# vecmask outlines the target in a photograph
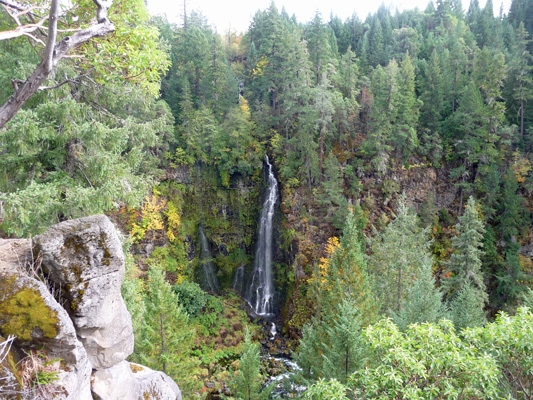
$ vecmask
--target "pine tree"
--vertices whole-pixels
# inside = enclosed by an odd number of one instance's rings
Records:
[[[312,323],[305,326],[298,350],[294,355],[294,358],[301,369],[295,378],[298,383],[303,383],[307,385],[321,378],[330,379],[336,379],[345,385],[350,375],[363,365],[367,351],[362,335],[361,315],[353,298],[349,299],[335,305],[334,312],[335,317],[331,318],[323,315],[313,319]]]
[[[253,343],[250,331],[246,327],[245,335],[245,339],[243,351],[239,361],[239,368],[237,374],[231,384],[233,396],[240,400],[259,400],[268,399],[270,394],[271,388],[262,389],[262,385],[260,371],[260,351],[258,343]]]
[[[435,323],[439,320],[447,315],[445,306],[443,303],[443,294],[439,289],[435,287],[435,280],[432,276],[432,271],[430,266],[422,266],[414,284],[408,288],[405,298],[402,301],[402,307],[399,313],[393,315],[393,320],[403,332],[410,325],[414,323]]]
[[[518,120],[521,144],[522,148],[526,148],[529,143],[526,143],[526,124],[529,120],[526,117],[526,110],[527,102],[533,98],[533,78],[531,73],[533,69],[533,57],[528,49],[528,45],[532,42],[522,22],[521,21],[516,31],[515,45],[512,50],[512,58],[509,66],[510,77],[508,81],[512,84],[512,93],[510,97],[516,105],[513,109],[517,109]]]
[[[452,320],[457,331],[465,328],[483,326],[486,322],[486,317],[483,310],[484,306],[484,302],[479,295],[479,290],[471,286],[470,283],[466,283],[458,292],[453,300],[449,304]]]
[[[451,273],[451,276],[443,281],[443,286],[448,296],[448,300],[454,300],[466,285],[471,288],[464,292],[463,296],[470,295],[470,291],[473,290],[480,304],[484,305],[487,300],[487,294],[483,275],[481,269],[481,258],[484,252],[481,250],[483,234],[485,230],[483,223],[479,218],[477,209],[477,205],[473,197],[470,197],[467,204],[464,215],[460,217],[456,229],[458,235],[452,239],[452,247],[453,253],[446,265]]]
[[[371,247],[372,253],[369,259],[370,270],[375,278],[379,292],[379,296],[382,300],[383,313],[392,309],[398,314],[402,308],[402,302],[406,295],[407,290],[416,278],[424,266],[429,266],[433,264],[429,249],[431,244],[428,238],[428,229],[420,229],[417,215],[407,206],[405,194],[399,198],[397,214],[394,219],[385,229],[382,233],[376,232],[376,236],[371,241]]]
[[[197,371],[198,362],[190,356],[189,352],[193,343],[195,331],[190,325],[188,316],[172,291],[170,284],[166,282],[163,269],[155,265],[149,267],[146,300],[146,311],[144,315],[144,322],[141,328],[141,336],[136,345],[136,352],[143,364],[154,369],[163,371],[176,380],[181,389],[186,393],[191,393],[195,386],[195,381],[191,378]]]

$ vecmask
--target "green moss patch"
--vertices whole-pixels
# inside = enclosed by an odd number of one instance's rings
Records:
[[[14,276],[5,280],[0,286],[1,291],[6,294],[0,299],[0,320],[2,333],[5,335],[14,335],[21,340],[30,340],[41,337],[52,338],[56,337],[58,332],[58,321],[57,312],[50,309],[46,304],[37,289],[25,287],[16,288],[16,281]]]

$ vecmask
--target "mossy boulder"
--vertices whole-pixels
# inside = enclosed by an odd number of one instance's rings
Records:
[[[45,233],[34,238],[34,257],[42,260],[42,267],[48,279],[58,290],[74,323],[78,336],[86,349],[93,368],[98,369],[108,368],[120,362],[133,352],[133,335],[131,318],[120,292],[125,272],[124,257],[122,246],[114,226],[106,216],[97,215],[63,222],[52,227]]]
[[[91,399],[90,388],[91,367],[85,350],[77,337],[74,326],[68,314],[52,295],[46,285],[41,281],[30,276],[28,271],[33,271],[34,265],[31,251],[32,245],[30,240],[0,240],[0,334],[4,337],[11,335],[16,337],[14,346],[25,349],[38,348],[47,354],[49,359],[62,359],[62,368],[59,373],[60,385],[64,389],[58,399],[76,399],[87,400]],[[31,272],[34,276],[38,277],[37,272]]]

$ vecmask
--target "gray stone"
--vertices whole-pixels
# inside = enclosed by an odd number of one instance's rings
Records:
[[[131,318],[120,292],[120,288],[124,278],[125,268],[122,247],[114,226],[106,216],[98,215],[64,222],[52,227],[45,233],[34,238],[35,246],[34,254],[42,260],[42,267],[48,278],[63,295],[66,301],[66,306],[73,320],[77,333],[85,348],[94,369],[108,368],[122,361],[133,352],[133,335]]]
[[[32,261],[31,244],[30,240],[0,240],[0,325],[3,336],[11,334],[17,336],[17,346],[41,347],[49,359],[60,358],[62,362],[58,375],[58,391],[56,399],[85,400],[91,400],[90,384],[91,368],[85,349],[78,339],[74,326],[68,314],[52,295],[44,283],[28,275],[27,268],[31,271]],[[4,305],[17,304],[17,312],[12,312],[10,308]]]
[[[98,400],[129,400],[146,399],[169,400],[181,400],[182,398],[180,390],[178,386],[172,379],[162,372],[152,370],[143,366],[124,361],[110,368],[95,371],[92,376],[92,390],[94,398]]]

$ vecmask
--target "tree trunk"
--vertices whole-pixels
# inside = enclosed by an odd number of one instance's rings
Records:
[[[398,291],[397,295],[398,299],[398,306],[397,311],[400,312],[401,306],[401,286],[402,272],[401,267],[398,272]]]
[[[453,90],[452,107],[452,112],[455,112],[456,104],[456,96],[457,78],[457,69],[455,70],[454,79]]]
[[[40,87],[50,74],[60,60],[65,56],[68,51],[93,38],[107,35],[115,30],[113,23],[108,19],[107,14],[109,8],[112,4],[112,0],[93,0],[97,7],[97,19],[98,23],[64,38],[56,44],[57,30],[57,21],[60,11],[59,4],[59,0],[52,0],[49,16],[48,37],[42,61],[26,81],[19,86],[15,85],[15,92],[0,108],[0,130],[4,127],[7,122],[17,113],[26,102]]]
[[[167,373],[166,372],[166,366],[165,357],[164,357],[166,352],[165,345],[164,326],[163,316],[161,312],[160,314],[160,331],[162,347],[161,348],[161,353],[163,361],[163,366],[162,364],[163,370],[163,372]]]
[[[523,98],[520,102],[520,135],[522,143],[524,144],[524,102]]]

